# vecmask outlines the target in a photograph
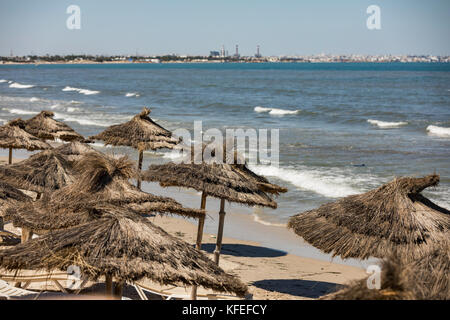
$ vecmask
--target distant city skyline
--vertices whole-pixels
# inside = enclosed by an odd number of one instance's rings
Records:
[[[130,0],[126,2],[74,0],[2,0],[0,4],[0,56],[19,55],[72,54],[117,55],[137,55],[147,56],[169,54],[207,56],[212,51],[220,52],[223,45],[231,56],[238,44],[241,56],[254,56],[259,45],[262,56],[288,56],[322,54],[347,55],[351,54],[374,55],[390,54],[395,55],[450,55],[450,42],[447,38],[450,31],[450,0],[421,1],[417,0],[349,0],[344,3],[330,0],[319,0],[307,2],[290,0],[276,1],[245,1],[230,0],[226,2],[200,0],[184,1],[177,0],[163,1]],[[365,24],[369,16],[365,9],[375,4],[381,8],[381,30],[369,30]],[[70,15],[65,11],[72,4],[81,8],[80,30],[68,30],[66,23]]]

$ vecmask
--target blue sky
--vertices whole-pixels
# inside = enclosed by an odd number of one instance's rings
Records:
[[[208,55],[210,50],[219,50],[223,44],[230,52],[234,52],[235,45],[239,44],[241,55],[251,55],[255,53],[257,44],[261,46],[261,52],[266,55],[318,54],[323,53],[346,54],[352,53],[371,54],[450,54],[450,1],[446,0],[344,0],[340,1],[332,0],[297,1],[291,0],[268,1],[264,0],[229,0],[225,1],[207,0],[167,0],[163,1],[143,0],[113,1],[99,0],[0,0],[0,55],[9,55],[11,48],[16,55],[85,53],[98,54],[144,54],[148,55],[170,53]],[[81,30],[67,30],[66,25],[66,8],[73,3],[81,8]],[[381,30],[368,30],[366,26],[367,15],[366,10],[369,5],[378,5],[381,9]]]

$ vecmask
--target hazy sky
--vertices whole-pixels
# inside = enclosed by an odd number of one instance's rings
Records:
[[[444,0],[316,0],[312,1],[292,0],[220,0],[167,0],[163,1],[147,0],[108,1],[104,0],[0,0],[0,55],[9,55],[12,49],[14,55],[87,53],[96,54],[135,54],[148,55],[170,53],[208,55],[210,50],[219,50],[223,44],[231,54],[238,43],[242,55],[253,55],[258,44],[263,55],[281,55],[329,53],[340,54],[358,53],[365,54],[433,54],[450,55],[450,0]],[[67,15],[66,10],[71,3],[81,7],[81,30],[69,30],[66,26]],[[369,5],[378,5],[381,9],[381,30],[367,30],[366,23],[368,16],[366,10]]]

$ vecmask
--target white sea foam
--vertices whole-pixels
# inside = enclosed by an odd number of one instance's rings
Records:
[[[326,197],[335,198],[344,197],[349,195],[361,193],[363,190],[358,189],[351,185],[354,180],[351,176],[345,175],[332,175],[317,169],[318,170],[305,168],[301,170],[281,168],[280,167],[261,165],[251,166],[249,167],[258,174],[266,176],[272,176],[288,182],[299,188],[320,194]]]
[[[388,122],[376,120],[370,119],[368,119],[367,122],[373,125],[375,125],[381,128],[394,128],[406,125],[409,123],[405,122]]]
[[[253,220],[256,222],[266,226],[270,226],[283,227],[285,228],[286,226],[286,224],[277,223],[273,223],[271,222],[265,221],[258,216],[258,214],[254,213],[253,214]]]
[[[92,95],[100,93],[100,91],[89,90],[87,89],[76,88],[68,86],[67,86],[61,91],[70,92],[75,91],[82,94],[87,95]]]
[[[85,116],[72,115],[68,115],[63,113],[55,113],[54,118],[60,120],[68,122],[73,122],[77,123],[81,125],[90,126],[104,127],[108,127],[112,125],[120,123],[119,119],[114,118],[112,119],[105,115],[104,119],[98,117],[103,115],[97,115],[94,118],[93,115],[86,114]]]
[[[35,85],[31,85],[19,84],[21,83],[13,82],[15,83],[11,83],[9,87],[11,88],[24,89],[33,88],[34,86]]]
[[[254,111],[258,113],[268,113],[271,115],[290,115],[297,114],[301,112],[301,110],[289,110],[274,108],[267,108],[259,106],[258,106],[254,108]]]
[[[4,83],[8,82],[8,80],[2,79],[0,79],[0,83]]]
[[[68,107],[67,110],[67,112],[73,113],[71,112],[77,112],[81,111],[81,109],[74,107]]]
[[[442,127],[431,125],[429,125],[426,130],[429,134],[438,136],[443,137],[450,137],[450,128]]]
[[[34,111],[30,111],[19,109],[12,109],[4,108],[5,111],[6,109],[9,113],[21,115],[32,115],[37,114],[39,113]]]
[[[254,111],[260,113],[269,112],[273,109],[269,108],[265,108],[260,106],[258,106],[254,108]]]
[[[30,102],[36,102],[40,100],[39,98],[33,97],[30,99]]]
[[[141,96],[137,93],[135,92],[133,93],[126,93],[125,96],[128,97],[134,97],[134,96],[138,97]]]

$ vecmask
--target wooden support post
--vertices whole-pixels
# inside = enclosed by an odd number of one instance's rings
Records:
[[[219,224],[217,238],[216,247],[214,253],[214,261],[218,266],[219,264],[219,260],[222,244],[224,226],[225,212],[224,208],[225,204],[225,200],[221,199],[219,215]]]
[[[31,230],[25,227],[22,228],[21,242],[23,243],[28,241],[31,240],[33,233]]]
[[[4,221],[3,217],[0,216],[0,231],[3,230],[4,230]]]
[[[199,218],[197,236],[196,245],[197,250],[201,250],[202,239],[205,220],[205,216]],[[207,195],[203,192],[202,192],[200,209],[205,210],[206,206],[206,201]],[[197,286],[194,285],[191,290],[190,299],[192,300],[196,300],[197,296]]]
[[[105,275],[105,278],[106,290],[105,294],[107,298],[111,298],[113,295],[113,285],[112,276],[110,275]]]
[[[205,216],[204,216],[200,218],[199,218],[197,235],[196,246],[197,249],[201,250],[201,246],[202,242],[203,232],[205,220]],[[200,208],[201,210],[205,210],[206,204],[206,196],[205,192],[202,192],[201,200],[201,204]]]
[[[118,300],[121,300],[123,295],[123,291],[124,281],[119,281],[115,283],[114,292],[114,298]]]
[[[12,154],[13,150],[11,146],[9,149],[9,153],[8,162],[10,164],[12,164]]]
[[[143,152],[141,149],[139,152],[138,169],[138,173],[139,175],[137,179],[137,187],[140,191],[141,187],[141,178],[140,176],[142,168],[143,156]]]

